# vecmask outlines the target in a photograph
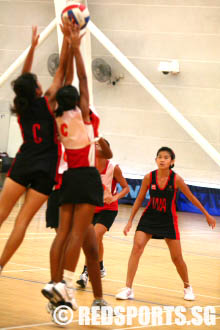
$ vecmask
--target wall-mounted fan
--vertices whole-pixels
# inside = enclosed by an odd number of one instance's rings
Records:
[[[56,71],[59,65],[59,55],[58,53],[54,53],[50,55],[48,59],[47,64],[48,70],[51,76],[55,76]]]
[[[104,60],[100,58],[97,58],[92,61],[92,72],[96,80],[97,80],[100,82],[109,82],[111,81],[111,77],[112,73],[110,65],[104,61]]]

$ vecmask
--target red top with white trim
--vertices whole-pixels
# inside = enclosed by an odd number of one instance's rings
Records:
[[[76,109],[72,110],[65,111],[61,117],[56,117],[59,133],[66,152],[68,167],[73,168],[95,166],[95,144],[91,142],[93,142],[93,136],[94,138],[93,130],[89,133],[83,121],[81,110],[77,106]]]
[[[105,193],[107,189],[110,190],[113,196],[117,193],[116,188],[117,181],[114,178],[114,171],[116,164],[115,164],[111,161],[107,161],[106,166],[102,173],[100,173],[102,182],[106,189],[104,192],[104,196],[105,198]],[[96,207],[95,209],[95,213],[98,213],[104,210],[112,210],[117,211],[118,209],[118,200],[110,204],[104,203],[104,206],[102,207]]]

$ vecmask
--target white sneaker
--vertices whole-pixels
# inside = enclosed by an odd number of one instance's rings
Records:
[[[100,269],[101,278],[104,278],[107,274],[107,273],[104,267],[102,268],[104,269]]]
[[[86,288],[88,281],[88,272],[83,272],[80,276],[79,280],[76,281],[77,284],[82,288]]]
[[[58,301],[62,301],[68,305],[70,305],[71,308],[76,311],[78,308],[74,295],[74,288],[68,288],[65,282],[66,281],[64,281],[57,283],[53,288],[53,292]]]
[[[52,299],[54,295],[53,292],[54,282],[50,281],[52,282],[47,283],[41,291],[42,293],[46,298],[50,300]]]
[[[115,295],[116,299],[122,300],[133,299],[134,299],[134,293],[133,289],[126,287],[122,289],[121,290],[116,296]]]
[[[195,300],[195,296],[193,292],[193,290],[191,286],[190,286],[186,288],[184,288],[184,299],[190,301],[191,301]]]

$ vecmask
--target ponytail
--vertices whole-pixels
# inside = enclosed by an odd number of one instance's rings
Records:
[[[54,111],[55,115],[55,117],[61,117],[63,115],[64,109],[60,104],[56,111]]]
[[[27,98],[21,97],[16,96],[14,99],[14,107],[11,107],[11,113],[14,114],[19,114],[17,115],[21,116],[25,113],[28,108],[29,104],[29,102]]]
[[[20,116],[24,115],[24,113],[29,110],[27,109],[29,108],[31,103],[36,99],[36,90],[38,87],[37,83],[37,79],[35,75],[31,73],[25,73],[20,76],[15,80],[11,84],[14,91],[16,95],[14,99],[14,104],[11,108],[11,112]]]

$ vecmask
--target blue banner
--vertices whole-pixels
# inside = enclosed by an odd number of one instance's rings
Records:
[[[139,193],[142,182],[142,180],[140,179],[134,179],[126,178],[126,180],[129,186],[130,190],[130,191],[126,196],[119,200],[119,204],[129,204],[133,205],[133,204]],[[142,206],[146,206],[149,200],[150,200],[149,191],[148,191],[142,204]],[[117,191],[118,189],[119,193],[122,189],[120,185],[118,183],[117,187]]]
[[[211,215],[218,216],[220,215],[220,190],[218,189],[201,187],[193,186],[188,185],[188,186],[193,194],[201,203],[204,207]],[[190,202],[182,192],[180,192],[178,197],[177,204],[177,210],[180,211],[186,212],[199,213],[201,214],[202,212]]]
[[[212,188],[200,187],[188,185],[189,188],[194,195],[201,203],[210,214],[216,216],[220,216],[220,190]],[[134,202],[140,190],[141,185],[142,181],[141,179],[134,179],[126,178],[130,189],[130,192],[123,198],[119,200],[119,204],[129,204],[133,205]],[[194,213],[201,213],[201,211],[191,203],[181,191],[178,191],[176,201],[177,211],[189,212]],[[142,205],[142,206],[146,206],[150,198],[148,191]],[[120,185],[117,185],[118,191],[122,191]]]

